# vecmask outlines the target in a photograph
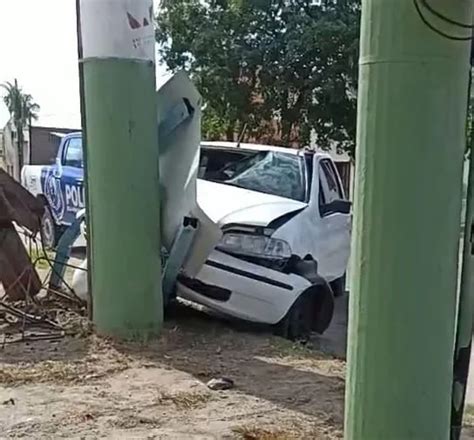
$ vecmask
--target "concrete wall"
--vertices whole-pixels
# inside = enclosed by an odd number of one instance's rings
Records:
[[[76,129],[37,126],[33,126],[24,131],[24,143],[23,150],[24,164],[44,165],[53,163],[57,153],[61,138],[57,135],[66,134],[77,131]],[[17,144],[17,136],[16,131],[12,123],[9,121],[3,130],[3,144],[0,144],[0,150],[2,150],[1,145],[3,145],[3,160],[0,152],[0,165],[11,175],[18,180],[20,179],[20,172],[18,163]]]

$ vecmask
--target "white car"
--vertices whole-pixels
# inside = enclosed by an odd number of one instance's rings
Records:
[[[200,149],[197,185],[197,203],[212,227],[206,228],[199,244],[193,247],[195,253],[203,252],[202,241],[215,242],[215,228],[222,237],[214,250],[204,251],[204,264],[194,277],[185,275],[186,270],[182,270],[176,285],[176,295],[230,316],[250,321],[273,325],[281,336],[291,339],[305,338],[312,330],[322,334],[331,323],[334,307],[334,296],[344,293],[346,270],[349,258],[351,225],[350,204],[346,199],[336,167],[328,154],[261,145],[220,142],[203,142]],[[72,284],[77,294],[83,298],[87,298],[86,260],[81,270],[77,270]]]
[[[250,321],[274,325],[279,334],[290,339],[296,339],[307,336],[310,331],[324,332],[330,324],[334,308],[334,295],[342,294],[349,256],[351,224],[350,203],[346,200],[338,171],[328,154],[262,145],[221,142],[202,142],[201,148],[197,189],[197,203],[210,219],[220,227],[224,235],[198,274],[193,279],[182,275],[178,278],[177,295],[230,316]]]
[[[312,329],[321,333],[328,327],[333,315],[334,295],[342,293],[349,256],[351,223],[350,204],[346,199],[337,170],[329,155],[308,151],[262,145],[201,141],[202,97],[184,72],[178,72],[165,79],[157,91],[159,150],[159,181],[161,197],[161,252],[163,256],[163,300],[166,305],[174,294],[233,317],[276,326],[282,336],[294,339],[306,336]],[[83,269],[73,283],[74,289],[84,297],[88,297],[86,277]],[[26,176],[32,178],[36,174],[32,169]],[[58,206],[67,206],[67,196]],[[62,200],[62,192],[51,200]],[[36,177],[33,187],[39,186]],[[66,212],[77,212],[72,208]]]

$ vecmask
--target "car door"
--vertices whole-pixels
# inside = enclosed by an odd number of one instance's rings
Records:
[[[65,213],[63,219],[63,223],[70,224],[74,221],[77,211],[85,207],[83,176],[83,161],[82,140],[80,136],[69,138],[64,147],[62,157],[62,166],[60,184],[62,194],[65,205]]]
[[[341,182],[334,164],[330,158],[317,158],[317,165],[316,163],[317,174],[315,182],[319,184],[317,213],[319,217],[317,232],[318,252],[317,251],[318,271],[327,281],[332,281],[342,276],[346,272],[350,251],[350,244],[351,222],[350,203],[346,200]]]

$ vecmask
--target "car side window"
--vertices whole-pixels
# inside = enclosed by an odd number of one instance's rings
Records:
[[[319,197],[319,202],[320,212],[322,216],[337,212],[347,212],[346,202],[341,185],[337,177],[337,173],[333,164],[329,159],[322,159],[319,163],[319,182],[320,186]]]
[[[83,168],[83,159],[82,142],[81,138],[71,138],[68,142],[66,146],[66,150],[64,155],[63,164],[65,166],[69,166],[77,168]]]
[[[344,199],[341,187],[337,178],[336,172],[332,163],[328,159],[324,159],[320,161],[320,171],[321,177],[322,191],[324,195],[325,203],[330,203],[334,201]]]

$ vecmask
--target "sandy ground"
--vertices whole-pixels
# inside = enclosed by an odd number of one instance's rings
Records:
[[[298,438],[333,439],[342,437],[344,379],[345,362],[316,351],[292,344],[256,329],[250,333],[185,307],[179,307],[172,319],[168,320],[161,339],[151,344],[121,344],[92,335],[86,337],[66,338],[59,341],[12,344],[5,345],[0,353],[0,438],[70,438],[245,439],[294,439]],[[225,391],[212,391],[205,384],[210,378],[227,377],[235,381],[235,388]]]
[[[66,313],[63,320],[73,316],[70,336],[58,340],[14,343],[0,343],[0,439],[26,438],[31,439],[75,438],[80,439],[112,438],[117,439],[242,439],[249,440],[342,439],[347,315],[347,298],[339,298],[332,324],[323,337],[313,337],[306,347],[273,337],[266,328],[239,323],[230,323],[183,305],[177,307],[166,322],[162,336],[156,341],[146,344],[117,342],[93,335],[86,321]],[[234,380],[234,388],[224,391],[213,391],[205,385],[210,379],[225,377]],[[474,407],[468,407],[463,440],[474,440]],[[0,335],[5,332],[0,320]]]
[[[315,338],[306,348],[272,336],[266,328],[226,322],[181,304],[167,320],[160,340],[146,344],[117,342],[94,336],[85,320],[80,320],[73,314],[72,335],[56,340],[28,342],[14,342],[18,335],[18,329],[0,325],[0,439],[22,438],[35,439],[63,438],[192,439],[244,439],[253,440],[312,439],[342,439],[345,362],[333,354],[343,355],[345,344],[332,343],[339,339],[338,332],[321,339]],[[205,385],[211,378],[231,378],[236,386],[225,391],[213,391]],[[48,271],[45,263],[38,269],[43,278]],[[322,354],[323,347],[332,354]],[[11,334],[4,340],[7,329]],[[67,312],[63,319],[70,319]]]
[[[245,332],[242,325],[226,322],[180,305],[167,322],[160,340],[147,344],[114,342],[91,334],[85,335],[89,328],[77,326],[77,336],[54,341],[5,344],[0,351],[0,438],[51,439],[55,438],[88,439],[105,438],[122,439],[244,439],[249,440],[342,439],[345,361],[319,351],[314,347],[330,347],[334,329],[323,338],[314,338],[306,348],[272,336],[263,329],[255,328]],[[226,377],[235,381],[235,388],[225,391],[212,391],[206,385],[208,379]],[[463,440],[474,440],[474,415],[467,416]],[[342,313],[346,302],[339,302]]]

